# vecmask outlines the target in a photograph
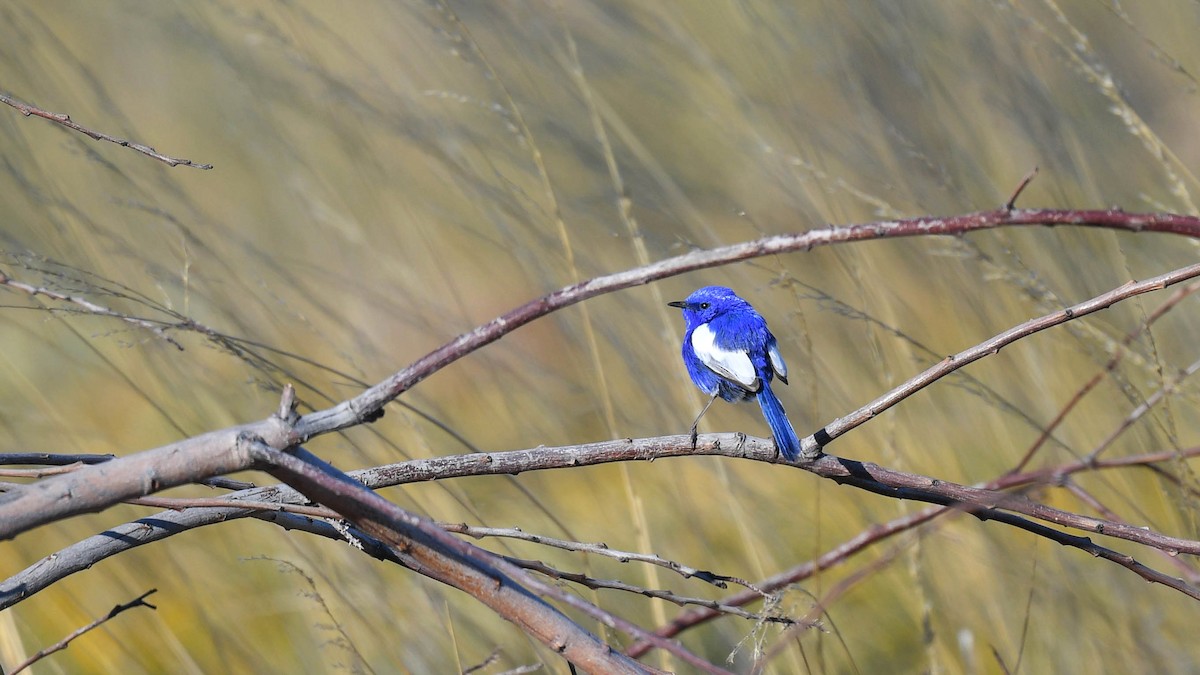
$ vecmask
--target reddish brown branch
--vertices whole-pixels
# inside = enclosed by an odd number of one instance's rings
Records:
[[[801,564],[757,582],[756,587],[768,593],[811,577],[817,573],[843,563],[856,554],[881,541],[919,526],[953,510],[946,507],[930,507],[915,513],[900,517],[886,523],[873,525],[814,559]],[[654,631],[659,637],[672,638],[690,628],[718,618],[720,614],[708,608],[692,608],[680,613],[666,624]],[[760,594],[747,591],[739,591],[719,600],[723,605],[741,606],[762,598]],[[638,642],[628,648],[625,652],[636,659],[653,649],[653,645],[647,642]],[[811,619],[806,615],[801,621]]]
[[[1034,166],[1023,178],[1011,195],[1002,208],[1009,211],[1013,210],[1017,199],[1036,176],[1038,172],[1038,167]]]
[[[6,94],[0,92],[0,101],[16,109],[26,116],[36,116],[49,120],[65,127],[84,134],[95,140],[107,141],[121,146],[127,147],[165,163],[172,167],[180,165],[206,170],[214,168],[211,164],[200,164],[187,159],[175,158],[159,153],[153,148],[142,144],[119,138],[87,128],[75,122],[67,114],[48,112],[36,106],[21,102]]]
[[[1003,209],[948,217],[925,217],[810,230],[802,233],[780,235],[708,250],[700,250],[637,268],[570,285],[519,307],[449,342],[356,397],[332,408],[306,415],[297,423],[297,431],[305,438],[355,425],[378,414],[387,403],[425,378],[449,364],[538,318],[595,296],[640,285],[686,272],[718,266],[762,256],[808,250],[820,246],[878,239],[931,235],[959,235],[1005,226],[1054,225],[1072,225],[1129,231],[1171,233],[1200,239],[1200,217],[1160,213],[1134,214],[1115,209],[1101,210]]]
[[[1012,472],[1018,472],[1028,465],[1036,453],[1052,435],[1078,403],[1103,381],[1106,374],[1112,373],[1123,359],[1129,344],[1139,336],[1148,331],[1155,322],[1174,308],[1186,298],[1200,290],[1200,283],[1192,282],[1176,291],[1158,307],[1137,327],[1127,333],[1106,364],[1087,382],[1082,386],[1060,410],[1018,462]]]

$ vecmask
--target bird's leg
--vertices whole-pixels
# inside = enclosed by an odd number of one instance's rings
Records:
[[[692,449],[695,450],[698,444],[698,424],[700,420],[718,396],[720,394],[715,392],[696,418],[691,427],[690,433]]]

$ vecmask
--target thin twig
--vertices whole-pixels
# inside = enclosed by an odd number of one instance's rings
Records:
[[[817,600],[807,613],[788,629],[788,634],[776,641],[773,647],[756,666],[760,668],[762,664],[780,655],[790,642],[789,638],[810,627],[821,625],[820,618],[825,615],[830,607],[851,590],[889,566],[897,560],[905,548],[902,544],[892,547],[881,556],[837,582]]]
[[[125,611],[136,607],[143,606],[153,609],[158,609],[155,605],[146,602],[145,598],[157,591],[157,589],[151,589],[129,602],[113,607],[106,616],[97,619],[71,633],[55,644],[41,650],[16,666],[10,671],[10,675],[14,675],[49,655],[56,652],[67,648],[70,642],[110,620]]]
[[[881,541],[924,524],[943,514],[953,512],[952,507],[929,507],[918,512],[899,517],[886,523],[873,525],[814,559],[810,560],[760,581],[756,585],[769,593],[807,579],[819,572],[829,569],[847,561],[854,555]],[[693,608],[682,612],[669,622],[654,631],[658,637],[672,638],[686,630],[720,617],[718,613],[706,608]],[[723,605],[740,606],[759,599],[759,595],[746,591],[741,591],[719,600]],[[635,658],[639,658],[655,647],[649,643],[641,641],[630,646],[625,652]],[[801,622],[817,620],[811,613],[801,618]],[[833,600],[829,599],[819,605],[825,607]]]
[[[438,523],[448,531],[464,534],[478,539],[485,537],[500,537],[513,538],[570,551],[583,552],[610,558],[623,562],[641,562],[666,568],[677,573],[685,578],[694,578],[704,581],[720,588],[727,588],[727,582],[742,586],[756,592],[765,597],[767,594],[760,591],[748,582],[740,578],[722,575],[692,567],[670,560],[665,559],[655,554],[647,554],[613,549],[604,543],[587,543],[553,538],[526,532],[518,528],[494,528],[471,526],[464,523]]]
[[[95,464],[109,461],[115,458],[115,454],[64,454],[42,453],[0,453],[0,465],[43,465],[58,466],[76,464]]]
[[[0,271],[0,285],[22,292],[32,297],[43,296],[56,301],[72,304],[91,314],[114,318],[142,328],[151,332],[174,346],[180,351],[184,351],[184,347],[165,331],[170,326],[161,322],[138,318],[118,312],[90,301],[81,297],[63,293],[45,287],[35,286],[19,281]]]
[[[21,102],[6,94],[0,92],[0,101],[16,109],[26,116],[37,116],[51,121],[73,130],[84,134],[95,140],[101,140],[111,142],[121,146],[129,148],[163,162],[172,167],[182,165],[204,170],[208,170],[214,167],[210,164],[200,164],[187,159],[175,158],[158,153],[154,148],[138,143],[114,137],[104,133],[92,130],[75,122],[66,114],[49,112],[33,105]]]
[[[1174,391],[1183,380],[1200,371],[1200,359],[1180,371],[1160,388],[1156,390],[1120,421],[1119,425],[1086,457],[1087,461],[1095,461],[1103,451],[1110,447],[1123,433]]]
[[[1039,169],[1035,165],[1023,178],[1004,205],[1003,208],[1007,210],[1011,210],[1015,208],[1015,202],[1021,194],[1036,176]]]
[[[718,613],[731,615],[755,621],[788,624],[795,624],[796,620],[783,616],[755,614],[734,606],[711,600],[693,597],[681,596],[670,591],[645,588],[617,580],[598,579],[582,574],[562,571],[541,561],[521,559],[506,556],[507,560],[523,568],[536,571],[552,578],[566,580],[589,588],[617,590],[668,601],[679,606],[695,605],[706,608]]]
[[[0,476],[16,478],[39,478],[66,473],[76,470],[84,465],[81,461],[76,463],[57,466],[49,468],[17,469],[0,469]]]
[[[1200,282],[1193,282],[1178,289],[1138,326],[1127,333],[1114,351],[1108,362],[1085,383],[1059,411],[1051,422],[1042,431],[1039,436],[1022,457],[1012,471],[1017,472],[1022,470],[1062,423],[1078,403],[1101,383],[1105,375],[1113,372],[1126,354],[1129,346],[1138,336],[1147,331],[1155,322],[1174,308],[1183,300],[1200,290]]]

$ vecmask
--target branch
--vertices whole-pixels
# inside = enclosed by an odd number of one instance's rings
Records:
[[[1137,337],[1149,330],[1151,326],[1185,299],[1200,290],[1200,282],[1193,282],[1178,289],[1140,324],[1125,335],[1106,364],[1093,375],[1071,398],[1059,411],[1026,452],[1013,470],[1014,473],[1022,470],[1062,423],[1078,403],[1100,384],[1106,374],[1113,373],[1126,354],[1129,346]]]
[[[815,446],[819,449],[838,437],[862,424],[937,380],[969,364],[991,355],[1018,340],[1046,329],[1107,308],[1116,303],[1135,296],[1164,288],[1200,276],[1200,264],[1194,264],[1138,282],[1132,281],[1098,296],[1072,306],[1023,323],[968,349],[947,357],[941,362],[917,375],[863,407],[830,423],[815,434],[801,441],[806,449]]]
[[[164,326],[159,322],[130,316],[92,302],[81,297],[59,292],[43,286],[35,286],[19,281],[0,271],[0,285],[22,292],[33,298],[44,296],[53,300],[74,305],[91,314],[114,318],[128,323],[149,331],[166,341],[180,351],[184,351],[184,347],[164,330]]]
[[[159,153],[151,147],[92,130],[76,123],[67,114],[55,113],[43,110],[35,106],[21,102],[6,94],[0,92],[0,101],[16,109],[26,116],[36,116],[44,118],[59,124],[65,127],[84,134],[95,140],[101,140],[111,142],[121,146],[130,148],[167,164],[172,167],[180,165],[206,170],[214,168],[211,164],[199,164],[187,159],[174,158]]]
[[[255,463],[240,438],[261,437],[283,448],[295,443],[289,428],[275,417],[255,424],[208,433],[155,449],[84,467],[66,474],[50,477],[36,483],[19,486],[0,495],[0,539],[9,539],[34,527],[82,513],[99,511],[127,499],[148,495],[163,489],[252,468]]]
[[[2,453],[0,457],[0,465],[35,465],[58,466],[77,464],[96,464],[106,462],[115,459],[116,455],[110,454],[64,454],[42,453]]]
[[[0,495],[0,540],[9,539],[29,529],[79,513],[100,510],[118,502],[172,486],[250,468],[250,459],[236,453],[237,436],[260,438],[270,447],[289,448],[316,436],[378,419],[387,403],[434,372],[539,317],[597,295],[626,288],[685,272],[765,255],[809,249],[815,246],[883,238],[937,234],[958,234],[1008,225],[1069,224],[1125,230],[1167,232],[1200,238],[1200,218],[1170,214],[1128,214],[1118,210],[1099,211],[1002,209],[946,218],[918,218],[808,231],[692,253],[565,287],[522,306],[456,338],[354,398],[333,407],[305,415],[293,423],[275,417],[249,425],[227,429],[44,480],[27,488]],[[999,335],[970,357],[975,360],[1018,338],[1132,296],[1200,275],[1200,264],[1136,284],[1131,283],[1104,296],[1043,318],[1040,325],[1017,327],[1011,336]],[[890,394],[802,440],[808,457],[816,454],[831,439],[860,424],[931,381],[962,366],[948,359],[926,381],[912,382],[910,391]],[[161,472],[159,464],[170,465],[170,470]]]
[[[1163,584],[1200,601],[1200,588],[1147,567],[1132,557],[1095,544],[1089,538],[1070,535],[1030,521],[1000,509],[1029,514],[1039,519],[1142,543],[1169,552],[1200,553],[1200,542],[1175,538],[1116,522],[1082,516],[1038,504],[1020,496],[958,485],[888,470],[874,464],[838,459],[845,472],[843,476],[830,475],[835,481],[894,498],[910,499],[960,508],[982,520],[994,520],[1017,527],[1064,545],[1077,548],[1125,567],[1148,581]],[[987,498],[989,493],[996,496],[995,500]]]
[[[570,285],[519,307],[458,337],[354,398],[332,408],[305,415],[296,426],[303,439],[345,428],[376,418],[388,402],[447,365],[540,317],[598,295],[628,288],[684,273],[768,255],[808,250],[819,246],[889,238],[934,235],[957,235],[1004,226],[1053,225],[1072,225],[1140,232],[1146,231],[1177,234],[1200,239],[1200,217],[1160,213],[1132,214],[1115,209],[1103,210],[1003,209],[942,218],[924,217],[810,230],[802,233],[779,235],[708,250],[700,250],[633,269]],[[810,456],[814,447],[812,439],[805,439]],[[839,431],[843,433],[857,423]]]
[[[314,500],[334,509],[367,533],[412,558],[418,567],[409,567],[440,582],[459,588],[567,659],[591,672],[616,673],[645,673],[643,666],[614,650],[557,610],[530,594],[528,590],[555,598],[611,628],[656,642],[694,667],[710,672],[724,672],[669,641],[663,640],[552,585],[544,584],[508,561],[445,532],[433,522],[398,507],[341,472],[302,450],[288,454],[251,440],[252,454],[268,471]]]
[[[617,440],[576,446],[552,447],[428,458],[350,472],[352,479],[372,489],[425,481],[472,476],[516,474],[526,471],[571,468],[621,461],[652,461],[663,458],[711,455],[780,463],[772,441],[735,434],[703,434],[693,450],[689,435]],[[823,477],[837,479],[849,475],[848,465],[862,467],[872,491],[890,496],[946,505],[969,504],[985,511],[969,511],[980,517],[992,508],[1037,509],[1043,515],[1063,514],[1089,527],[1089,531],[1122,537],[1166,551],[1195,552],[1200,542],[1170,538],[1150,530],[1062,512],[998,490],[1033,483],[1060,483],[1061,477],[1086,470],[1144,466],[1200,455],[1200,447],[1178,451],[1167,451],[1090,463],[1081,460],[1036,471],[1003,476],[982,487],[969,487],[914,474],[888,470],[873,464],[864,464],[827,455],[814,462],[796,466]],[[168,511],[115,527],[51,554],[0,584],[0,609],[4,609],[70,575],[130,548],[161,540],[189,529],[252,516],[288,527],[313,531],[306,517],[259,510],[266,507],[255,503],[250,510],[238,506],[240,501],[304,504],[309,501],[292,487],[277,485],[243,490],[220,498],[227,506]],[[745,591],[755,598],[828,566],[837,560],[865,547],[877,536],[887,536],[935,517],[941,509],[923,511],[869,530],[814,562],[808,571],[786,572],[755,584],[756,589]]]
[[[1015,202],[1025,189],[1037,175],[1038,171],[1038,167],[1034,166],[1022,179],[1002,208],[1002,209],[1012,211],[1015,207]]]
[[[157,609],[157,607],[145,601],[145,598],[157,591],[157,589],[151,589],[127,603],[113,607],[106,616],[97,619],[71,633],[55,644],[41,650],[16,666],[9,672],[13,675],[27,668],[48,655],[67,648],[70,642],[110,620],[125,611],[136,607],[143,606],[153,609]]]
[[[696,605],[709,609],[720,614],[725,614],[764,623],[796,624],[797,620],[785,616],[770,614],[755,614],[731,605],[702,598],[681,596],[670,591],[643,587],[616,580],[594,578],[583,574],[563,571],[537,560],[526,560],[505,556],[506,560],[520,567],[538,572],[554,579],[566,580],[593,589],[617,590],[667,601],[679,606]]]
[[[517,528],[494,528],[471,526],[464,523],[439,523],[440,527],[450,532],[461,533],[477,539],[490,536],[512,538],[570,551],[582,552],[615,559],[622,563],[631,562],[640,562],[663,567],[677,573],[684,578],[696,578],[720,588],[727,588],[727,582],[745,587],[753,591],[758,591],[755,587],[743,579],[719,574],[684,565],[674,561],[665,559],[655,554],[645,554],[614,549],[603,543],[588,543],[565,540],[525,532]]]
[[[759,581],[756,586],[768,593],[803,580],[846,561],[855,554],[885,539],[923,524],[953,510],[947,507],[930,507],[914,513],[899,517],[881,525],[874,525],[816,558]],[[709,608],[695,608],[683,612],[654,632],[658,637],[671,638],[690,628],[721,616]],[[741,606],[758,599],[760,595],[747,591],[740,591],[719,601],[724,605]],[[654,646],[647,642],[638,642],[628,648],[625,652],[632,657],[640,658]],[[810,614],[801,618],[801,622],[813,619]],[[822,606],[829,605],[825,601]]]

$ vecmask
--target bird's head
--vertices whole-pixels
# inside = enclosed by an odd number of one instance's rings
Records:
[[[708,322],[726,312],[742,308],[750,309],[750,305],[744,300],[735,294],[733,290],[722,286],[707,286],[699,289],[692,293],[686,300],[671,302],[667,305],[682,309],[684,317],[689,326],[696,326]]]

